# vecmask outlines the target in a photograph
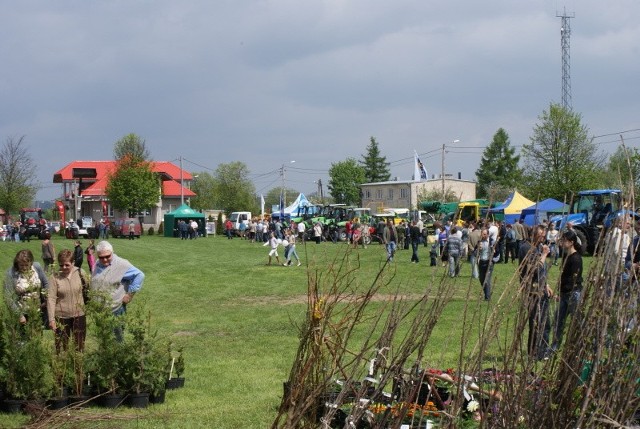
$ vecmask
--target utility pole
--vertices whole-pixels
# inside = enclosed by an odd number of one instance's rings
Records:
[[[181,206],[184,205],[184,184],[183,171],[182,156],[180,156],[180,186]]]
[[[282,189],[281,193],[283,201],[283,206],[286,207],[286,180],[285,171],[286,173],[285,167],[285,163],[283,163],[281,167],[280,172],[282,179]],[[289,162],[292,164],[296,162],[297,161],[293,160]]]
[[[441,167],[441,171],[442,191],[442,198],[444,201],[445,193],[445,145],[443,142],[442,147]]]
[[[570,36],[571,34],[570,19],[575,17],[575,13],[567,14],[566,6],[562,14],[556,13],[556,17],[561,18],[561,38],[562,60],[562,88],[561,105],[566,110],[572,110],[571,78],[570,61]]]
[[[285,186],[286,182],[285,173],[285,167],[284,163],[283,163],[280,171],[282,180],[281,197],[281,198],[283,202],[283,207],[286,207],[286,197]]]
[[[320,179],[318,179],[317,184],[317,192],[320,199],[321,204],[325,203],[324,202],[323,189],[322,180]]]
[[[444,142],[442,145],[441,173],[442,187],[442,198],[444,201],[446,192],[445,183],[445,159],[446,145]],[[451,144],[453,144],[457,143],[461,140],[457,139],[456,139],[451,142]]]

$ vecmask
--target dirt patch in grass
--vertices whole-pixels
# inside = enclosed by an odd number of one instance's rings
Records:
[[[178,331],[173,334],[175,336],[189,337],[198,335],[198,333],[193,331]]]
[[[247,304],[269,305],[276,304],[282,305],[299,304],[307,304],[307,295],[295,295],[293,296],[282,297],[274,296],[245,296],[237,298],[234,302],[229,302],[228,305]],[[394,295],[388,294],[377,294],[372,299],[373,302],[380,302],[389,301],[394,299]],[[419,300],[423,295],[415,293],[417,294],[410,294],[398,295],[398,299],[413,301]]]

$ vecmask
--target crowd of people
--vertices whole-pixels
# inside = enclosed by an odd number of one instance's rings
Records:
[[[472,278],[478,280],[483,300],[491,301],[493,271],[496,264],[511,264],[519,273],[521,285],[525,293],[529,324],[528,351],[535,359],[546,359],[560,347],[567,318],[574,312],[581,298],[583,278],[582,241],[570,222],[563,232],[558,231],[554,223],[548,222],[532,227],[520,222],[511,223],[489,220],[478,222],[468,222],[461,226],[454,225],[450,222],[434,224],[434,232],[429,233],[421,221],[401,222],[398,226],[390,219],[371,229],[372,233],[385,248],[388,262],[392,262],[397,256],[397,251],[411,249],[410,263],[420,263],[420,246],[428,247],[432,266],[442,263],[450,277],[459,277],[463,264],[469,264]],[[306,231],[304,224],[283,224],[277,221],[270,223],[259,221],[250,223],[240,237],[252,241],[264,242],[270,248],[267,265],[271,265],[274,257],[278,264],[290,265],[293,257],[301,264],[294,244],[308,238],[318,243],[325,241],[339,241],[339,236],[332,239],[321,223],[314,224],[312,231]],[[615,260],[626,262],[627,269],[640,270],[640,250],[630,251],[638,248],[640,233],[640,222],[636,223],[635,233],[629,229],[632,221],[619,221],[610,233],[610,240],[618,240],[613,249],[623,249]],[[364,244],[363,236],[370,233],[370,227],[356,219],[345,226],[346,242],[356,246]],[[560,264],[557,292],[549,283],[548,276],[550,268]],[[279,260],[278,248],[281,244],[285,250],[284,261]],[[550,314],[550,302],[557,301],[555,314]]]
[[[198,238],[199,234],[199,227],[198,222],[192,219],[187,221],[180,219],[177,224],[177,231],[181,239],[181,240],[185,240],[189,239],[190,240]]]
[[[79,241],[74,242],[74,249],[64,249],[57,253],[48,237],[42,243],[44,267],[34,260],[34,254],[28,249],[19,250],[15,256],[12,265],[6,272],[4,285],[5,297],[8,308],[13,311],[21,325],[26,325],[29,317],[36,315],[40,318],[44,328],[55,331],[56,350],[67,349],[70,338],[79,352],[84,349],[87,322],[85,312],[85,305],[91,290],[106,297],[105,305],[109,306],[114,316],[122,316],[126,311],[126,306],[142,286],[145,274],[125,259],[117,256],[113,251],[112,245],[107,241],[101,241],[95,246],[92,239],[84,252]],[[82,267],[86,253],[89,275]],[[122,331],[118,330],[113,333],[117,339],[122,340]],[[57,260],[57,267],[53,264],[53,260]]]

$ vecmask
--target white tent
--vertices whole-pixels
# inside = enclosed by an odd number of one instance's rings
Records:
[[[296,216],[298,213],[299,208],[307,207],[312,205],[308,200],[304,194],[300,193],[294,202],[290,205],[284,208],[283,212],[285,217]],[[272,216],[279,217],[280,213],[280,209],[277,205],[272,207]]]

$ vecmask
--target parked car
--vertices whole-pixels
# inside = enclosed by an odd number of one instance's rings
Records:
[[[56,234],[60,232],[61,226],[61,222],[59,221],[53,221],[49,222],[49,231],[53,236],[54,232]]]
[[[129,237],[129,226],[133,221],[134,229],[134,234],[135,238],[139,238],[141,235],[141,226],[138,219],[132,218],[119,218],[111,222],[111,226],[110,230],[111,234],[114,238],[123,237]]]
[[[78,239],[80,236],[80,230],[79,226],[75,223],[76,222],[72,220],[67,222],[66,221],[65,230],[65,237],[68,239]]]

